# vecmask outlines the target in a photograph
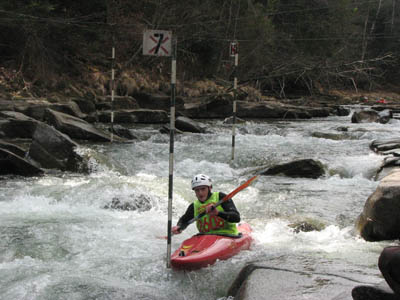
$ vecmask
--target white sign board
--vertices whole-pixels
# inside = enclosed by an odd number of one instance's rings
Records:
[[[171,31],[155,30],[145,30],[143,36],[143,55],[164,56],[171,56],[172,33]]]

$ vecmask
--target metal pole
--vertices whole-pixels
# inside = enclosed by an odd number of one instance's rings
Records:
[[[115,57],[115,47],[113,44],[112,48],[112,52],[111,63],[112,67],[111,72],[111,143],[113,143],[113,135],[114,131],[113,127],[114,119],[114,87],[115,73],[114,69]],[[114,40],[114,38],[112,39]],[[114,41],[112,42],[114,43]]]
[[[236,51],[235,55],[234,74],[234,91],[233,110],[232,129],[232,153],[231,158],[232,162],[234,160],[235,144],[235,129],[237,104],[236,105],[237,93],[237,74],[238,58],[238,54]]]
[[[175,110],[176,76],[176,54],[177,42],[174,38],[172,47],[173,47],[172,53],[171,80],[171,91],[170,114],[170,140],[169,163],[169,180],[168,203],[168,222],[167,253],[167,268],[170,268],[171,246],[171,240],[172,234],[171,230],[172,226],[172,209],[173,187],[173,176],[174,154],[174,143],[175,121]]]

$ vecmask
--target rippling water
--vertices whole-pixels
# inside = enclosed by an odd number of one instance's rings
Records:
[[[214,266],[194,272],[176,272],[166,268],[166,241],[156,237],[166,235],[167,219],[169,136],[158,133],[158,126],[141,126],[130,129],[142,139],[130,144],[116,145],[83,145],[79,151],[92,155],[90,175],[72,174],[56,174],[38,178],[9,178],[0,182],[0,299],[222,299],[242,266],[250,262],[267,262],[271,266],[289,269],[306,270],[321,274],[334,274],[354,280],[354,285],[361,283],[376,283],[382,280],[377,267],[377,260],[382,248],[389,243],[367,243],[354,233],[354,223],[366,200],[378,184],[372,179],[384,158],[371,152],[369,145],[372,140],[399,136],[399,122],[393,119],[390,124],[350,124],[350,117],[331,117],[304,121],[248,122],[237,127],[235,161],[231,162],[231,128],[219,121],[207,121],[210,133],[176,135],[173,206],[173,224],[195,198],[189,186],[193,174],[202,173],[210,175],[214,181],[214,190],[228,193],[249,177],[255,168],[305,158],[319,159],[326,167],[326,176],[319,179],[295,179],[277,176],[262,176],[250,187],[235,196],[234,200],[244,220],[251,224],[254,230],[255,243],[250,251],[244,251],[230,260],[217,262]],[[320,299],[326,286],[342,288],[339,283],[329,282],[306,288],[307,299]],[[290,223],[305,221],[323,225],[321,231],[295,233]],[[117,197],[121,202],[140,203],[139,209],[132,211],[104,209]],[[183,234],[173,237],[173,249],[177,248],[182,241],[196,232],[195,226],[190,226]],[[337,140],[314,137],[314,132],[346,135],[343,139]],[[347,132],[337,131],[340,126],[349,127]]]

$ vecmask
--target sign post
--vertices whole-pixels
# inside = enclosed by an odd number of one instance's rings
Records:
[[[176,60],[177,44],[176,40],[172,42],[172,31],[152,30],[145,30],[143,37],[143,55],[162,56],[172,56],[171,73],[171,90],[170,113],[170,138],[169,161],[169,174],[168,197],[168,220],[167,229],[168,233],[167,240],[167,268],[170,268],[171,247],[172,227],[172,211],[173,189],[173,178],[174,156],[174,144],[175,122],[176,74]]]
[[[235,58],[234,59],[234,69],[233,73],[234,77],[233,87],[234,91],[233,108],[232,125],[232,147],[231,158],[232,162],[234,160],[235,144],[235,131],[236,115],[237,105],[236,101],[237,97],[237,77],[238,57],[238,43],[235,41],[230,43],[230,56]]]

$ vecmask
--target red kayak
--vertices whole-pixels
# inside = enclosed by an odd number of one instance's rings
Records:
[[[171,255],[171,264],[174,269],[189,270],[199,269],[214,264],[218,260],[225,260],[239,253],[240,251],[249,249],[252,241],[251,232],[252,230],[249,224],[245,223],[238,224],[238,229],[241,234],[239,237],[233,237],[221,235],[203,234],[198,234],[184,241],[178,249]]]

